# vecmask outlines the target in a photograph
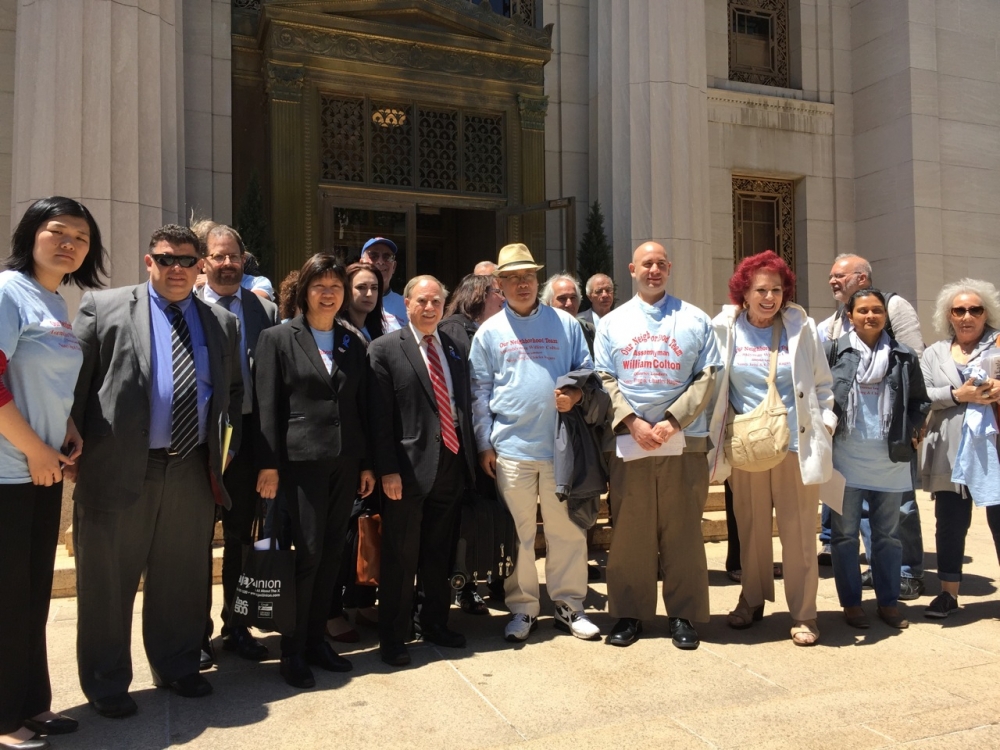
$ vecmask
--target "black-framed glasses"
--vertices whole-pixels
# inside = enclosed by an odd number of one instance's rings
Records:
[[[178,265],[186,269],[190,269],[200,260],[198,257],[185,255],[176,255],[160,253],[150,255],[159,266],[168,268],[173,266]]]
[[[972,306],[970,307],[955,307],[951,308],[951,313],[954,317],[961,318],[965,317],[967,313],[974,318],[979,318],[984,314],[985,310],[984,306]]]

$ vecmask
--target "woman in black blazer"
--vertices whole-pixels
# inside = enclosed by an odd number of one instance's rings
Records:
[[[264,499],[275,498],[280,481],[287,502],[296,554],[296,630],[282,638],[281,674],[289,685],[303,689],[315,685],[309,664],[331,671],[350,671],[352,663],[335,653],[323,637],[332,592],[336,582],[351,508],[356,495],[368,496],[376,483],[367,455],[366,422],[362,417],[367,411],[367,369],[365,347],[356,335],[335,322],[335,317],[345,298],[346,273],[332,255],[319,253],[310,258],[300,270],[295,299],[302,314],[286,324],[263,331],[257,344],[256,388],[261,424],[261,466],[256,489]]]

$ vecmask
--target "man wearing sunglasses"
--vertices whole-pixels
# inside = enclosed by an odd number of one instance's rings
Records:
[[[141,575],[144,579],[143,635],[154,683],[187,698],[210,695],[212,687],[198,671],[205,624],[205,583],[210,573],[210,548],[216,502],[231,507],[222,476],[226,461],[222,453],[226,426],[233,425],[228,457],[239,450],[242,422],[243,389],[237,317],[219,305],[209,305],[191,294],[201,266],[201,243],[188,228],[168,224],[154,232],[144,259],[149,278],[146,284],[84,294],[74,326],[84,354],[72,414],[84,437],[86,456],[79,460],[74,513],[78,598],[78,669],[83,692],[99,715],[122,718],[136,712],[136,704],[128,693],[133,674],[129,648],[133,603]]]
[[[835,313],[817,326],[820,339],[835,341],[853,328],[845,312],[845,302],[859,289],[872,287],[872,269],[870,263],[860,256],[845,254],[836,257],[829,276],[829,283],[838,307]],[[911,490],[902,496],[898,534],[902,545],[902,556],[900,600],[914,600],[924,592],[923,575],[923,543],[915,492]],[[918,357],[922,355],[924,348],[918,316],[911,304],[898,294],[887,292],[886,297],[887,320],[885,329],[889,336],[913,350]],[[823,505],[820,536],[821,550],[818,556],[820,565],[831,565],[830,543],[831,533],[831,516],[829,508]],[[866,550],[870,550],[870,527],[865,504],[861,526],[861,531]],[[872,586],[871,571],[866,571],[862,578],[866,586]]]

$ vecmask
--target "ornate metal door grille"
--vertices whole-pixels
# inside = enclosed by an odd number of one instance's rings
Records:
[[[734,261],[736,265],[745,257],[770,249],[784,259],[791,269],[795,269],[793,185],[792,181],[733,177]]]
[[[452,110],[409,102],[374,101],[358,98],[320,95],[320,179],[328,182],[364,184],[374,187],[495,195],[506,195],[506,132],[504,115]]]
[[[729,80],[783,87],[789,87],[789,45],[787,0],[729,0]]]
[[[455,191],[459,190],[458,115],[457,111],[450,111],[419,108],[418,127],[418,185],[421,189]]]
[[[366,150],[364,134],[365,110],[365,99],[332,98],[322,97],[321,102],[321,173],[324,179],[340,182],[362,183],[366,181],[365,174]]]
[[[411,110],[409,104],[372,102],[372,112],[370,120],[371,155],[371,184],[398,187],[413,187],[414,162],[413,157],[413,128]]]
[[[465,150],[464,151],[466,191],[502,195],[504,191],[504,173],[505,169],[503,115],[492,116],[484,115],[465,115],[464,120]]]

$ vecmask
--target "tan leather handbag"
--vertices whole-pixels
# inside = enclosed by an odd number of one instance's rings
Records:
[[[731,413],[727,421],[724,448],[727,459],[733,468],[749,472],[760,472],[769,470],[782,462],[787,454],[790,442],[790,433],[786,408],[782,402],[775,383],[780,340],[783,327],[779,316],[772,327],[767,395],[760,405],[747,414],[737,415]]]

